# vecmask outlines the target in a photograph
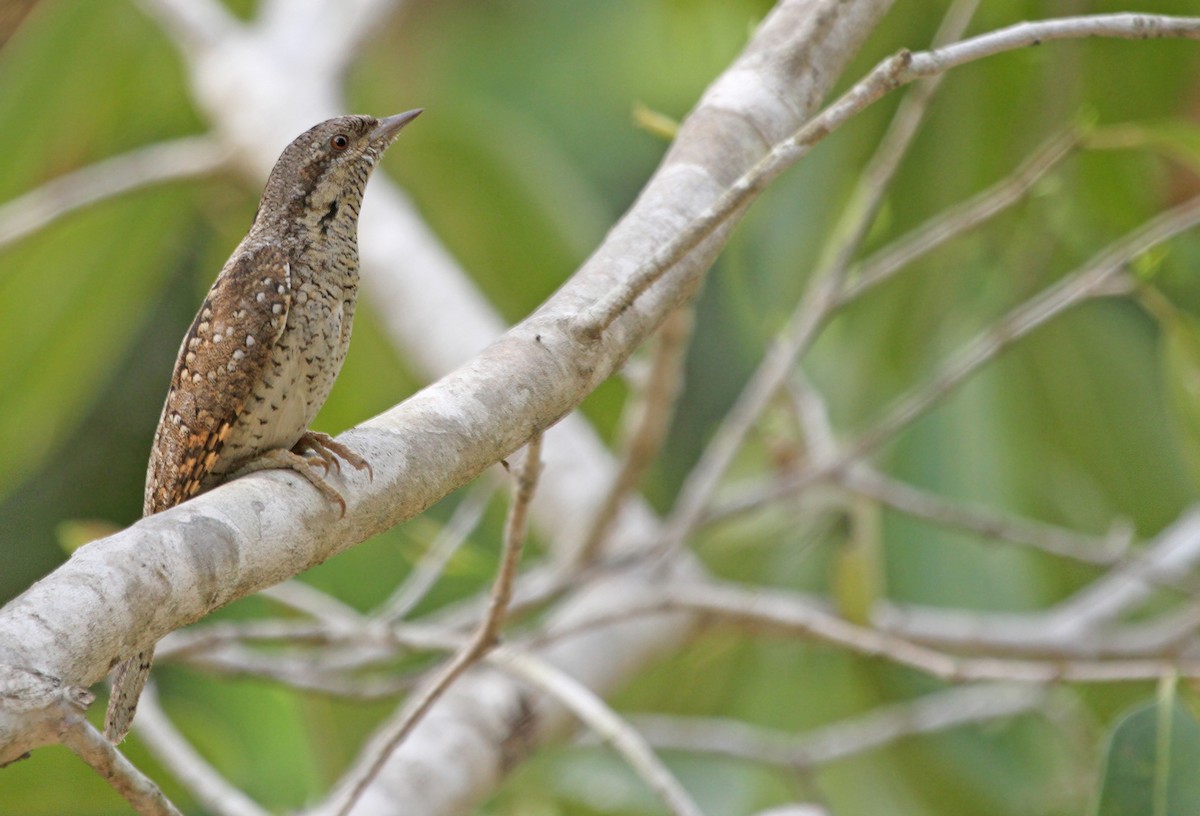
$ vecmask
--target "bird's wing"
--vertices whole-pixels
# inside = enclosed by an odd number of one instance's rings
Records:
[[[276,246],[263,245],[235,253],[211,288],[183,341],[151,452],[144,503],[144,516],[172,507],[196,494],[219,457],[225,441],[269,363],[273,348],[285,327],[292,298],[289,263],[284,252]]]

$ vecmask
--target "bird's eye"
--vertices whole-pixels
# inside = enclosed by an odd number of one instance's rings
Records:
[[[350,142],[348,137],[344,134],[338,134],[331,138],[330,145],[334,151],[343,151],[348,148]]]

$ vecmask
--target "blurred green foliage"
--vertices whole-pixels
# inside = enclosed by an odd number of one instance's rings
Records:
[[[1177,700],[1172,690],[1167,690],[1157,701],[1141,705],[1121,718],[1114,727],[1106,753],[1101,790],[1094,812],[1096,816],[1130,816],[1137,813],[1152,816],[1189,816],[1200,811],[1200,778],[1195,773],[1196,759],[1200,754],[1200,725],[1189,708]]]
[[[506,318],[518,320],[565,280],[635,197],[666,145],[632,123],[638,105],[679,120],[743,45],[767,0],[410,0],[406,13],[380,26],[346,80],[354,109],[379,114],[421,105],[429,112],[386,159],[387,171],[409,190],[432,226]],[[869,238],[873,250],[1010,172],[1041,141],[1075,120],[1093,121],[1099,144],[1066,162],[1021,205],[940,251],[845,311],[824,333],[807,363],[844,435],[869,425],[891,398],[930,375],[945,355],[1008,310],[1169,204],[1200,192],[1200,50],[1194,42],[1087,42],[1047,45],[964,67],[947,80]],[[237,179],[220,177],[151,188],[73,214],[0,254],[0,601],[13,596],[65,558],[56,530],[71,538],[92,520],[123,525],[139,517],[145,459],[179,340],[203,292],[252,219],[259,190]],[[900,436],[879,458],[892,473],[942,494],[1097,533],[1124,517],[1143,535],[1153,535],[1196,499],[1195,317],[1200,314],[1200,238],[1183,236],[1154,258],[1152,284],[1183,316],[1168,326],[1134,299],[1090,304],[1038,331]],[[0,51],[0,201],[103,157],[202,129],[175,52],[153,23],[125,0],[41,0]],[[1098,779],[1099,740],[1086,756],[1043,719],[1020,718],[903,742],[805,775],[721,760],[670,754],[670,763],[710,814],[741,814],[795,797],[824,799],[837,814],[1061,814],[1082,812]],[[894,97],[871,109],[775,184],[740,225],[703,292],[679,417],[644,493],[663,509],[803,288],[824,237],[896,105]],[[696,545],[714,573],[733,580],[825,592],[840,580],[852,608],[879,593],[896,600],[984,609],[1042,609],[1096,573],[865,507],[854,511],[871,523],[797,523],[797,508],[778,508],[707,533]],[[777,728],[805,729],[937,688],[921,676],[824,648],[716,632],[650,670],[615,701],[623,709],[735,717]],[[160,673],[165,705],[206,757],[272,809],[301,807],[326,790],[391,703],[350,704],[247,681],[213,682],[171,667]],[[598,748],[543,751],[483,808],[487,814],[650,814],[662,811],[623,765]],[[316,426],[335,433],[392,405],[422,383],[383,334],[367,300],[344,372]],[[46,749],[0,773],[0,813],[121,814],[124,804],[63,748]],[[421,519],[369,542],[304,577],[359,609],[380,602],[433,538],[453,499]],[[843,87],[894,48],[927,45],[946,4],[938,0],[899,2],[842,80]],[[1194,0],[982,3],[972,31],[1065,13],[1131,10],[1194,14]],[[434,606],[475,590],[491,576],[503,507],[499,500],[427,604]],[[1152,689],[1139,686],[1087,689],[1087,724],[1100,730]],[[595,393],[582,409],[605,435],[613,434],[626,389],[617,381]],[[131,752],[189,812],[200,812],[133,739]],[[740,474],[772,466],[771,446],[757,438],[737,463]],[[245,618],[277,610],[253,598],[220,613]]]

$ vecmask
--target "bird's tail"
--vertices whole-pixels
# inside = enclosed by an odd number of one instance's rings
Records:
[[[120,743],[128,732],[132,723],[140,696],[148,678],[155,650],[152,647],[118,664],[113,673],[110,698],[105,719],[104,736],[114,744]]]

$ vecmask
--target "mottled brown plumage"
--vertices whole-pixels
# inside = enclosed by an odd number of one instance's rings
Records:
[[[369,467],[363,459],[325,435],[307,429],[328,395],[348,349],[358,285],[357,221],[364,188],[379,156],[419,110],[379,120],[366,116],[346,116],[322,122],[288,145],[271,172],[252,228],[221,271],[184,338],[151,451],[144,502],[144,515],[158,513],[237,475],[267,468],[290,468],[301,474],[344,512],[344,499],[323,479],[331,465],[340,469],[339,458],[360,469]],[[106,737],[118,743],[127,732],[154,655],[151,649],[127,659],[115,669],[105,729]]]

